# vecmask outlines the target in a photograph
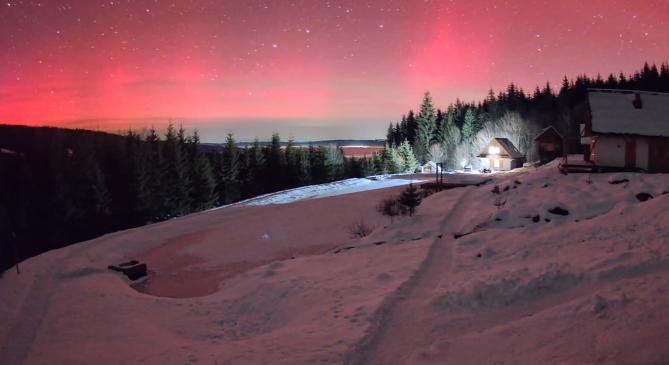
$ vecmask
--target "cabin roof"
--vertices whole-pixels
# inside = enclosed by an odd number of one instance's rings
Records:
[[[591,129],[594,134],[620,134],[669,137],[669,94],[663,93],[623,90],[589,89],[588,96],[591,118]],[[634,102],[637,98],[641,101],[640,105]]]
[[[489,155],[488,151],[490,146],[493,145],[500,147],[500,157],[517,158],[524,158],[523,154],[518,151],[518,150],[509,139],[505,138],[497,137],[498,138],[493,138],[480,154],[479,157],[486,157]]]
[[[545,128],[533,139],[536,141],[551,139],[552,137],[556,137],[561,140],[563,139],[562,135],[552,126],[549,126]]]

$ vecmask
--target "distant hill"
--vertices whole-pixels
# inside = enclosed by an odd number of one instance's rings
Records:
[[[300,141],[295,141],[292,143],[296,146],[339,146],[343,147],[352,146],[375,147],[383,147],[386,141],[382,139],[363,140],[347,139],[337,139],[335,140]],[[200,148],[207,152],[215,152],[223,147],[224,143],[201,143]],[[236,146],[240,148],[246,148],[252,145],[255,142],[237,142]],[[270,141],[259,141],[260,146],[266,146],[270,145]],[[282,141],[280,143],[282,147],[288,146],[288,142]]]

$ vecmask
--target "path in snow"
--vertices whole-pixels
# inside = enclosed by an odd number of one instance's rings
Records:
[[[453,233],[458,231],[459,227],[458,212],[457,207],[466,200],[474,188],[469,187],[457,190],[461,192],[455,200],[449,213],[442,221],[440,225],[439,233],[434,239],[426,257],[412,277],[397,289],[376,312],[369,332],[361,341],[347,356],[346,363],[351,364],[381,364],[404,363],[407,356],[412,354],[418,343],[423,343],[430,338],[431,323],[424,323],[415,314],[431,310],[430,303],[433,291],[447,274],[450,268],[453,255],[454,241]]]
[[[23,300],[19,315],[17,317],[23,320],[17,321],[8,332],[3,345],[0,349],[0,364],[23,364],[29,355],[37,334],[47,313],[52,296],[56,293],[59,288],[59,280],[55,280],[59,275],[63,275],[59,271],[62,266],[66,265],[69,260],[77,257],[90,248],[90,245],[80,244],[66,256],[53,263],[42,273],[37,274],[28,293],[27,297]],[[53,256],[58,255],[54,251]]]

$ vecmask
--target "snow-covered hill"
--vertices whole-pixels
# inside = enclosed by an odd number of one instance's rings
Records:
[[[238,205],[113,234],[34,257],[21,264],[21,276],[9,270],[0,279],[0,324],[0,364],[87,363],[206,364],[276,364],[348,363],[367,364],[527,364],[562,363],[661,364],[669,357],[669,234],[669,176],[636,174],[562,175],[551,165],[497,176],[488,184],[444,191],[426,198],[415,216],[391,222],[374,211],[379,201],[402,190],[401,186],[273,205]],[[150,278],[134,288],[105,266],[132,258],[148,262]],[[376,229],[364,239],[350,239],[350,226],[361,220]],[[648,193],[654,198],[640,202],[640,193]]]

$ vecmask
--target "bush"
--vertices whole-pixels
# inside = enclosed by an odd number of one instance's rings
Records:
[[[393,196],[385,199],[377,206],[377,211],[383,215],[391,217],[391,222],[393,221],[394,217],[408,214],[408,210],[406,206],[402,205],[397,197]]]
[[[373,231],[375,227],[367,225],[365,221],[362,218],[348,227],[352,238],[362,238],[367,236]]]

